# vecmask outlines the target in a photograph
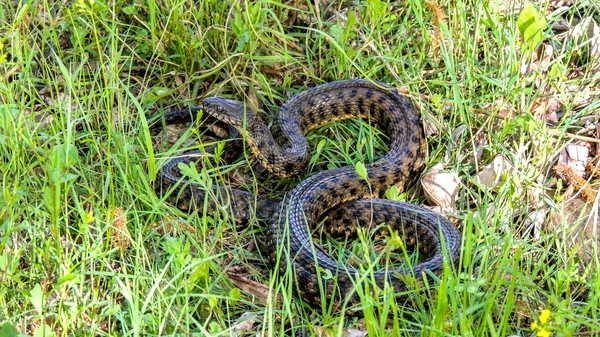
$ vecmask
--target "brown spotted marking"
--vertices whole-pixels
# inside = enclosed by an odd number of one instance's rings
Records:
[[[311,230],[326,216],[325,230],[334,235],[355,235],[358,223],[369,226],[384,223],[404,235],[410,243],[418,244],[420,251],[432,253],[427,260],[409,269],[375,271],[372,275],[377,286],[383,287],[386,282],[400,292],[407,289],[402,276],[412,274],[418,279],[426,278],[426,270],[437,274],[443,269],[444,251],[452,264],[458,258],[460,247],[460,232],[441,215],[418,206],[381,199],[365,199],[375,194],[380,195],[394,183],[401,189],[414,181],[423,167],[426,144],[420,117],[409,100],[384,84],[356,79],[332,82],[303,91],[286,102],[274,120],[273,135],[257,114],[239,102],[216,97],[204,99],[203,104],[204,112],[230,125],[246,138],[246,142],[264,167],[274,174],[284,177],[292,176],[304,169],[310,157],[310,150],[304,134],[310,130],[329,122],[358,117],[371,119],[389,133],[390,143],[388,153],[382,158],[367,166],[368,184],[351,166],[320,172],[302,182],[286,195],[283,201],[269,199],[218,186],[207,192],[204,186],[183,181],[175,171],[178,161],[170,161],[163,169],[163,189],[179,186],[186,191],[175,203],[183,210],[196,205],[201,212],[206,199],[212,211],[221,200],[205,198],[206,194],[233,196],[231,206],[236,218],[247,219],[256,211],[257,217],[271,220],[267,253],[274,265],[278,262],[281,272],[285,272],[288,264],[293,268],[301,297],[315,306],[319,306],[322,300],[320,288],[324,290],[325,298],[339,303],[348,296],[361,272],[349,266],[341,266],[312,241]],[[352,295],[349,302],[358,303],[357,295]],[[321,277],[325,275],[336,275],[336,280]],[[278,261],[278,252],[283,253]]]

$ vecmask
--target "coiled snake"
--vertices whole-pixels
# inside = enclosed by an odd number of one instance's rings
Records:
[[[460,254],[460,233],[449,221],[439,214],[411,204],[380,199],[364,199],[382,194],[395,183],[401,190],[415,179],[424,164],[423,158],[426,146],[420,116],[409,101],[387,85],[354,78],[317,86],[297,94],[282,106],[270,130],[257,114],[240,102],[219,97],[204,98],[200,108],[207,114],[231,126],[230,135],[243,136],[253,153],[264,167],[272,173],[283,177],[295,175],[307,165],[310,157],[309,145],[303,134],[324,123],[356,117],[369,118],[380,126],[390,137],[389,151],[380,159],[366,166],[367,179],[362,179],[355,167],[349,166],[320,172],[301,182],[280,201],[257,196],[251,193],[218,186],[207,187],[203,184],[182,179],[177,164],[193,162],[193,158],[185,156],[168,161],[161,171],[159,188],[164,192],[174,188],[167,201],[183,210],[212,211],[225,200],[229,200],[234,218],[244,220],[253,216],[270,220],[267,244],[268,254],[273,266],[278,266],[281,274],[291,265],[302,298],[316,307],[325,299],[339,301],[348,298],[351,303],[358,303],[358,297],[352,289],[362,273],[354,268],[341,265],[313,242],[310,232],[325,216],[324,230],[332,234],[351,235],[356,233],[357,224],[385,224],[418,244],[420,250],[429,253],[429,258],[411,268],[375,271],[365,278],[382,288],[387,281],[398,293],[407,290],[405,275],[413,275],[417,280],[428,276],[428,271],[438,273],[443,269],[444,255],[452,265]]]

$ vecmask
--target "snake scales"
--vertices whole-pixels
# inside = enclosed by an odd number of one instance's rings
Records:
[[[338,302],[346,298],[352,303],[358,303],[358,295],[351,291],[361,272],[349,266],[341,265],[312,241],[311,231],[325,218],[324,230],[334,235],[356,235],[357,224],[386,224],[409,240],[418,242],[418,249],[429,254],[428,259],[410,268],[374,271],[366,278],[381,287],[387,282],[398,292],[408,290],[403,278],[407,275],[414,275],[416,279],[430,278],[427,272],[439,273],[443,267],[444,251],[451,264],[459,257],[460,233],[451,223],[439,214],[411,204],[367,197],[382,195],[385,190],[395,184],[401,189],[414,181],[424,163],[425,141],[420,116],[408,100],[386,85],[358,79],[333,82],[311,88],[296,95],[282,106],[270,131],[258,115],[240,102],[219,97],[204,98],[200,108],[207,114],[229,125],[229,137],[243,136],[253,153],[264,167],[274,174],[284,177],[295,175],[307,165],[310,157],[310,149],[304,134],[315,127],[329,122],[356,117],[369,118],[380,126],[390,137],[389,150],[386,155],[366,167],[368,179],[364,181],[352,166],[320,172],[301,182],[280,201],[221,186],[209,186],[183,179],[178,169],[179,163],[191,163],[196,159],[188,155],[169,160],[161,170],[159,187],[163,192],[172,190],[166,201],[184,210],[192,210],[212,212],[221,204],[230,204],[233,217],[244,221],[254,216],[271,221],[266,246],[273,267],[278,266],[282,275],[290,265],[293,270],[300,296],[314,306],[319,306],[324,298]],[[241,143],[228,143],[225,153]],[[167,123],[176,118],[167,116]]]

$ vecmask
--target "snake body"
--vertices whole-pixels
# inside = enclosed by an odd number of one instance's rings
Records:
[[[264,167],[274,174],[284,177],[295,175],[305,167],[310,157],[310,148],[304,134],[315,127],[334,121],[357,117],[368,118],[376,123],[390,136],[389,150],[385,156],[366,166],[366,180],[352,166],[323,171],[301,182],[286,195],[283,201],[260,197],[250,193],[219,186],[205,186],[198,183],[183,182],[176,166],[181,162],[190,163],[191,159],[184,157],[171,160],[161,170],[161,189],[176,189],[167,200],[183,210],[214,211],[226,196],[232,206],[233,216],[239,219],[248,219],[253,216],[270,220],[269,233],[266,246],[273,267],[278,266],[281,274],[292,266],[300,297],[317,307],[325,299],[340,302],[345,299],[356,304],[360,299],[352,290],[362,274],[356,268],[341,265],[313,242],[311,233],[325,216],[324,230],[334,235],[354,235],[358,224],[386,224],[410,240],[418,242],[418,248],[430,255],[428,259],[410,268],[374,271],[365,278],[382,288],[388,282],[398,293],[407,290],[405,275],[413,275],[417,280],[441,272],[445,257],[451,265],[456,261],[460,252],[460,233],[449,221],[439,214],[415,205],[387,200],[370,198],[380,196],[394,183],[401,190],[413,182],[423,166],[426,145],[420,116],[409,101],[387,85],[359,79],[332,82],[317,86],[297,94],[282,106],[270,130],[257,114],[240,102],[219,97],[204,98],[201,106],[205,113],[233,127],[232,133],[239,132]]]

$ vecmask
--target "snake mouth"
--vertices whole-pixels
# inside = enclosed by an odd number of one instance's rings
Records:
[[[232,126],[241,131],[245,127],[253,124],[249,122],[254,120],[256,113],[245,105],[245,104],[239,101],[220,97],[208,97],[201,102],[204,109],[204,112]]]

